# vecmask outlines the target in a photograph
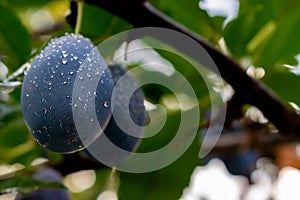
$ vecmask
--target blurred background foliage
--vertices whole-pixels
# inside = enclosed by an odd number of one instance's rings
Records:
[[[300,2],[296,0],[281,1],[277,0],[239,0],[238,15],[228,21],[226,16],[222,15],[212,16],[208,11],[199,7],[199,0],[177,0],[176,2],[168,0],[150,0],[152,4],[162,12],[200,35],[218,48],[224,53],[232,57],[244,67],[248,74],[259,79],[276,93],[286,102],[293,102],[295,108],[300,102],[300,96],[296,91],[300,91],[298,63],[295,55],[300,54],[300,14]],[[46,151],[36,144],[25,125],[22,116],[20,106],[20,87],[13,88],[15,91],[9,91],[5,79],[33,57],[53,37],[74,31],[66,21],[65,17],[69,11],[69,0],[0,0],[0,77],[1,81],[0,94],[0,180],[4,181],[15,171],[19,174],[24,174],[29,177],[44,164],[34,164],[41,157],[47,158],[47,166],[53,166],[64,162],[64,156]],[[198,157],[200,145],[200,137],[198,134],[192,145],[182,157],[166,168],[153,172],[142,174],[135,174],[116,172],[102,166],[92,171],[85,171],[83,175],[75,174],[75,178],[65,177],[65,183],[74,199],[100,199],[104,191],[117,191],[118,199],[178,199],[189,182],[192,173],[195,167],[202,163]],[[96,44],[113,35],[134,27],[123,20],[97,7],[85,4],[81,34],[89,38]],[[168,108],[168,122],[159,135],[143,141],[138,151],[146,151],[157,149],[167,143],[174,136],[175,126],[180,119],[180,113],[175,109],[168,107],[174,100],[170,96],[170,92],[156,85],[152,85],[144,88],[147,99],[153,103],[160,103]],[[159,51],[160,55],[172,63],[172,65],[188,79],[193,87],[198,97],[202,116],[208,112],[210,107],[210,97],[207,89],[202,79],[190,67],[186,67],[189,63],[177,56],[164,52]],[[37,182],[30,182],[33,184],[26,184],[28,191],[33,191]],[[14,81],[22,81],[22,77],[17,77]],[[76,182],[82,182],[87,185],[76,185]],[[0,192],[6,193],[2,184]],[[15,179],[15,185],[21,179]]]

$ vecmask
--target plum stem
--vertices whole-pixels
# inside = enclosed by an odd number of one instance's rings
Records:
[[[75,34],[79,34],[81,29],[83,14],[84,1],[80,0],[78,1],[77,2],[77,7],[78,11],[76,12],[78,12],[76,21]]]

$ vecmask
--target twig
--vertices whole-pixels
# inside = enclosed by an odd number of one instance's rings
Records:
[[[223,79],[231,85],[235,91],[244,101],[244,103],[252,104],[262,111],[266,118],[267,118],[286,136],[300,138],[300,117],[267,88],[260,83],[248,76],[242,68],[232,59],[224,55],[198,35],[192,32],[183,26],[174,21],[153,7],[148,2],[142,3],[129,3],[125,0],[87,0],[84,2],[89,3],[108,11],[117,16],[127,21],[136,27],[162,27],[178,31],[185,34],[196,41],[199,44],[207,51],[216,64]],[[195,54],[188,55],[197,60],[198,56]]]
[[[18,71],[13,72],[10,76],[6,78],[3,82],[6,83],[12,80],[17,78],[21,75],[22,75],[29,69],[31,65],[31,61],[28,62],[24,64],[18,69],[16,70]]]

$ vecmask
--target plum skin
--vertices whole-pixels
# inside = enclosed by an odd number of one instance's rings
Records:
[[[91,64],[94,69],[100,66],[96,59],[102,58],[98,50],[95,57],[90,57],[89,54],[95,47],[89,39],[77,34],[70,34],[58,38],[52,39],[48,44],[34,60],[30,68],[24,78],[21,96],[21,104],[23,116],[26,124],[36,141],[45,148],[58,153],[70,153],[81,150],[86,147],[82,143],[74,124],[72,110],[72,106],[75,106],[72,100],[72,94],[75,78],[79,68],[83,62],[86,62],[87,57],[91,58]],[[106,66],[100,80],[104,84],[98,84],[95,96],[97,119],[103,130],[107,125],[111,116],[110,104],[103,107],[103,102],[110,102],[113,88],[113,81],[110,72]]]
[[[119,128],[114,119],[114,116],[112,116],[105,130],[104,129],[104,134],[116,145],[121,148],[127,151],[133,151],[136,147],[141,138],[132,136]],[[144,95],[141,89],[136,89],[132,95],[129,102],[129,112],[132,119],[136,124],[142,127],[146,125],[147,113],[144,104]],[[115,86],[118,81],[127,71],[122,65],[117,63],[113,63],[108,66],[111,73]],[[143,132],[143,129],[141,129],[137,136],[142,136]],[[135,78],[130,74],[131,81],[136,82]],[[118,106],[123,106],[120,101],[120,104],[115,106],[118,111]],[[125,119],[123,119],[124,124],[129,122]],[[122,93],[118,95],[123,95]]]
[[[128,129],[126,131],[121,129],[116,122],[113,115],[111,118],[107,126],[104,131],[104,135],[100,135],[100,137],[85,150],[84,149],[83,154],[88,156],[93,160],[97,160],[109,166],[116,166],[126,160],[130,156],[131,152],[135,151],[141,141],[142,136],[144,131],[143,127],[147,124],[148,116],[144,104],[144,99],[145,99],[143,91],[139,88],[140,89],[135,90],[129,100],[129,105],[124,105],[122,96],[126,95],[127,91],[122,92],[116,95],[117,100],[116,104],[114,109],[123,112],[122,106],[128,106],[129,111],[132,121],[136,124],[142,128],[137,130],[131,125],[129,120],[125,116],[120,123]],[[123,65],[119,63],[112,63],[107,66],[111,72],[115,86],[119,80],[127,71]],[[135,78],[129,73],[128,77],[130,81],[137,83]],[[130,90],[130,86],[124,85],[124,89]],[[135,136],[129,134],[135,130]],[[112,143],[112,145],[106,143],[108,142]]]

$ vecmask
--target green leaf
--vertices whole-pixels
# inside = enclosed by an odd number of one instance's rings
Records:
[[[287,63],[290,64],[295,62],[295,55],[300,53],[300,39],[299,37],[300,33],[300,29],[299,25],[300,21],[300,17],[298,14],[300,11],[299,9],[297,12],[292,12],[285,16],[280,21],[274,22],[277,27],[274,32],[269,39],[264,41],[256,50],[255,54],[253,54],[253,63],[258,66],[269,67],[273,67],[277,65],[282,65]]]
[[[16,70],[19,66],[27,61],[31,52],[31,46],[30,37],[27,31],[24,27],[16,14],[12,10],[5,6],[0,3],[0,11],[1,9],[0,16],[1,20],[0,21],[0,55],[2,54],[4,59],[3,60],[6,65],[12,71]]]
[[[233,55],[233,56],[238,57],[244,56],[248,53],[247,49],[247,45],[251,40],[259,31],[272,17],[270,7],[266,7],[263,3],[255,1],[250,3],[241,0],[239,15],[236,19],[232,21],[225,27],[224,34],[224,38],[229,49]]]
[[[294,56],[300,52],[300,46],[299,48],[300,39],[298,36],[300,33],[300,29],[298,25],[300,21],[300,17],[298,14],[300,11],[300,2],[295,0],[289,0],[283,4],[282,1],[275,0],[275,2],[270,0],[262,1],[257,0],[251,1],[241,0],[240,12],[238,18],[228,24],[224,31],[224,37],[227,47],[235,58],[240,59],[244,57],[250,57],[253,65],[268,68],[288,63],[295,62]]]
[[[270,87],[275,93],[287,102],[293,102],[299,105],[300,105],[300,97],[297,91],[300,91],[300,86],[299,81],[300,83],[300,77],[290,72],[286,69],[284,70],[280,70],[272,71],[272,73],[266,73],[266,75],[263,79],[264,83]]]
[[[23,194],[28,194],[35,191],[39,189],[49,188],[60,189],[65,189],[65,187],[62,183],[58,182],[45,182],[38,180],[35,179],[30,176],[22,175],[17,175],[9,179],[5,180],[0,183],[0,190],[1,192],[5,192],[5,190],[9,190],[10,188],[14,188],[19,192]]]
[[[8,123],[19,115],[20,115],[20,113],[21,109],[19,105],[13,105],[1,104],[0,102],[0,128],[2,129]],[[5,134],[2,132],[1,130],[1,134]]]
[[[183,189],[187,186],[190,180],[190,176],[196,166],[200,164],[200,160],[198,156],[200,147],[200,142],[199,137],[196,137],[192,144],[186,152],[177,160],[173,163],[166,167],[160,170],[152,172],[140,174],[128,173],[120,173],[120,186],[118,194],[120,200],[133,199],[142,199],[146,200],[159,199],[179,199],[182,194]],[[174,124],[178,123],[178,120],[180,120],[180,114],[170,117],[166,128],[163,133],[158,133],[158,137],[153,137],[150,139],[152,143],[146,141],[141,143],[142,149],[147,149],[147,153],[155,147],[158,149],[158,145],[156,144],[162,145],[161,143],[167,144],[172,138],[176,132],[176,126],[174,129]]]
[[[5,125],[6,126],[1,127],[0,142],[0,149],[7,148],[12,148],[23,143],[27,141],[28,137],[28,131],[27,127],[26,127],[23,119],[20,115],[19,113],[11,113],[11,115],[15,115],[13,119],[12,117]]]
[[[84,4],[83,16],[81,28],[80,32],[87,37],[91,38],[94,42],[100,42],[108,37],[126,30],[130,28],[132,26],[123,20],[95,6],[87,4]]]
[[[6,0],[6,2],[14,6],[21,7],[38,6],[43,5],[51,1],[52,0]]]
[[[221,37],[222,33],[222,29],[223,23],[225,18],[217,17],[212,18],[208,15],[206,11],[200,9],[198,5],[199,0],[186,1],[184,0],[179,0],[174,3],[174,1],[164,0],[160,0],[156,7],[174,20],[182,24],[190,29],[195,32],[201,35],[208,40],[216,44]]]

